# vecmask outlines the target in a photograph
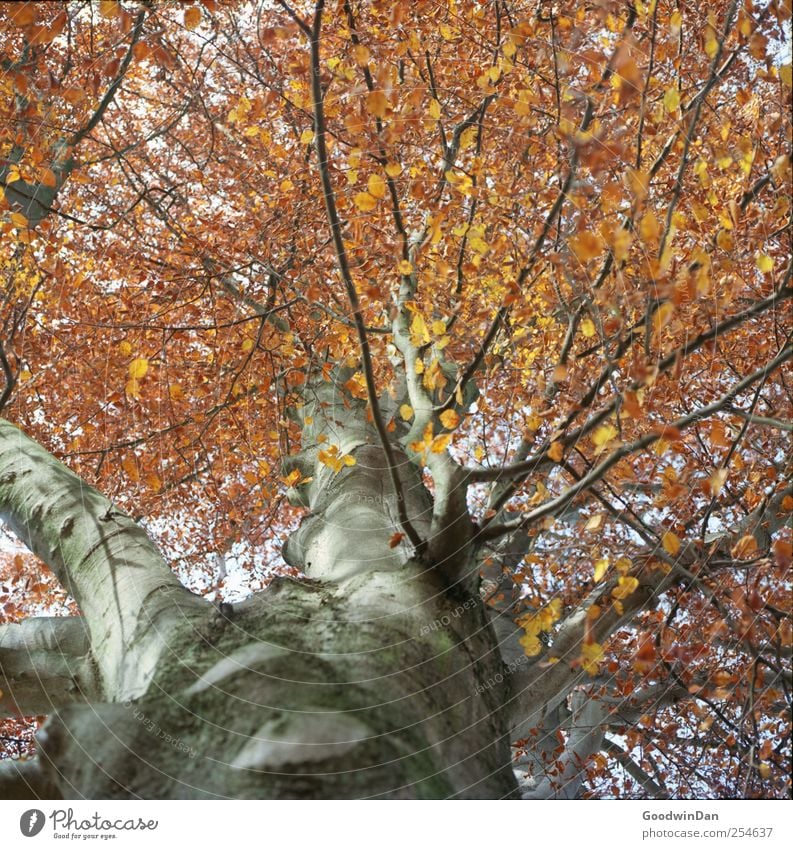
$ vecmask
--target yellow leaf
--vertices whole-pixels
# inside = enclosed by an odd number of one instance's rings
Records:
[[[593,337],[596,333],[596,329],[594,324],[591,319],[587,317],[583,320],[581,324],[581,328],[583,335],[587,338]]]
[[[671,531],[666,531],[662,537],[662,545],[665,551],[672,556],[676,556],[680,550],[681,546],[680,539]]]
[[[357,65],[362,66],[366,66],[370,58],[370,51],[366,46],[359,44],[354,46],[353,51],[353,57]]]
[[[145,358],[135,358],[129,364],[128,369],[129,377],[133,380],[138,381],[146,375],[149,367],[149,360]]]
[[[598,643],[597,642],[585,643],[582,647],[580,661],[582,669],[590,675],[593,676],[597,674],[599,670],[599,664],[604,660],[605,656],[602,646]]]
[[[402,165],[398,163],[391,162],[386,164],[385,169],[386,174],[391,178],[395,178],[399,176],[402,172]]]
[[[717,234],[716,240],[718,247],[728,252],[734,248],[734,238],[731,232],[726,229],[721,229]]]
[[[410,329],[411,343],[415,346],[419,347],[423,345],[428,344],[431,340],[424,318],[418,313],[414,313]]]
[[[433,439],[429,447],[431,452],[438,454],[443,453],[449,444],[451,439],[451,434],[442,434],[433,438]]]
[[[310,129],[306,129],[301,133],[300,140],[301,144],[311,144],[314,139],[314,131]]]
[[[192,6],[184,11],[184,24],[187,30],[195,30],[201,22],[202,16],[200,8],[196,6]]]
[[[414,413],[413,409],[410,405],[405,403],[400,406],[399,411],[400,415],[403,420],[407,421],[412,418]]]
[[[376,207],[377,203],[377,199],[367,192],[358,192],[353,199],[354,203],[361,211],[366,212],[370,211]]]
[[[381,90],[376,90],[369,93],[366,98],[366,105],[368,110],[374,115],[379,118],[385,118],[388,102],[385,93]]]
[[[531,657],[541,654],[542,649],[542,644],[536,635],[525,634],[519,641],[524,650],[526,656]]]
[[[123,356],[129,356],[132,351],[132,346],[128,341],[124,340],[125,341],[120,342],[118,347],[119,353]]]
[[[653,316],[652,325],[654,334],[658,333],[670,323],[674,310],[674,305],[671,301],[666,301],[658,307]]]
[[[552,460],[556,462],[560,462],[563,458],[564,450],[563,446],[561,442],[556,441],[551,444],[548,450],[548,457]]]
[[[126,382],[125,387],[125,393],[129,398],[136,399],[140,399],[140,385],[137,379],[131,379]]]
[[[680,95],[677,88],[669,88],[666,92],[663,99],[664,106],[667,112],[672,113],[677,111],[680,105]]]
[[[445,333],[446,329],[446,322],[442,320],[437,319],[432,322],[431,326],[432,332],[436,336],[441,336]]]
[[[639,581],[635,577],[627,575],[621,575],[618,580],[618,584],[612,591],[612,596],[619,600],[623,600],[633,593],[639,587]]]
[[[592,530],[596,530],[601,524],[603,519],[603,514],[596,514],[591,516],[587,522],[584,529],[588,531]]]
[[[440,119],[441,113],[441,109],[440,104],[437,100],[433,98],[430,102],[428,113],[430,117],[436,120]]]
[[[615,567],[617,571],[621,574],[626,574],[630,571],[632,567],[632,563],[630,559],[626,557],[620,557],[615,563]]]
[[[404,275],[410,275],[413,271],[413,265],[407,260],[401,260],[398,264],[397,269],[399,274]]]
[[[386,185],[384,180],[377,174],[373,174],[369,176],[367,183],[368,192],[374,197],[381,200],[386,194]]]
[[[184,392],[180,384],[176,383],[169,385],[169,395],[171,399],[175,401],[182,400],[184,397]]]
[[[625,181],[629,189],[638,201],[644,200],[647,195],[649,188],[650,175],[645,172],[641,172],[634,169],[628,169],[625,175]]]
[[[478,126],[473,126],[468,128],[460,135],[460,148],[465,150],[475,146],[478,135]]]
[[[458,426],[460,418],[457,412],[451,409],[448,409],[441,413],[440,418],[441,423],[446,429],[452,430]]]
[[[515,55],[517,48],[516,43],[509,38],[504,44],[502,48],[502,52],[506,58],[511,59]]]
[[[594,446],[598,448],[602,448],[618,434],[617,428],[610,424],[606,424],[598,428],[593,434],[591,438]]]
[[[643,241],[648,242],[656,242],[659,238],[661,234],[661,226],[657,218],[653,212],[649,210],[642,218],[639,224],[639,233]]]
[[[756,257],[756,265],[759,270],[764,273],[768,273],[772,271],[774,266],[773,259],[769,256],[763,253],[758,253]]]
[[[601,558],[594,564],[594,580],[596,583],[601,581],[608,570],[609,566],[609,561],[605,558]]]
[[[780,66],[779,75],[780,79],[787,88],[793,88],[793,70],[791,64],[790,63]]]
[[[28,225],[28,220],[22,213],[16,212],[12,212],[9,216],[10,221],[13,226],[20,228],[26,228]]]

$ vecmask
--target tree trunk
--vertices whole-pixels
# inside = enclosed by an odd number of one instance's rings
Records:
[[[501,798],[516,795],[507,724],[502,715],[504,666],[480,596],[445,584],[441,573],[415,558],[404,544],[390,545],[396,531],[394,501],[402,496],[417,527],[426,528],[433,510],[417,468],[405,463],[402,494],[393,492],[381,447],[362,441],[366,431],[348,428],[343,447],[357,462],[337,473],[310,456],[314,479],[303,487],[312,511],[286,546],[289,561],[304,568],[304,579],[277,578],[266,590],[241,603],[212,605],[175,586],[152,544],[137,534],[127,556],[112,545],[130,521],[92,491],[80,515],[67,522],[74,504],[65,496],[52,500],[53,491],[72,492],[77,478],[16,429],[4,423],[0,429],[0,502],[6,518],[72,589],[86,617],[85,631],[68,619],[69,654],[51,620],[27,620],[24,639],[19,626],[0,626],[0,677],[11,682],[5,711],[40,712],[48,698],[52,714],[39,736],[38,772],[6,767],[6,791],[18,796],[20,786],[66,798]],[[52,673],[52,685],[35,687],[26,706],[19,665],[24,654]],[[113,512],[113,531],[105,531],[95,519]]]
[[[350,594],[326,583],[277,578],[267,591],[233,608],[226,606],[184,623],[172,633],[168,651],[161,657],[150,689],[139,699],[118,704],[64,707],[50,720],[42,740],[43,758],[51,763],[50,777],[66,797],[105,798],[327,798],[392,797],[401,798],[508,797],[515,791],[506,728],[500,725],[494,692],[477,693],[478,685],[499,673],[496,656],[486,648],[491,637],[476,599],[466,608],[447,603],[417,567],[407,566],[396,579],[367,575]]]

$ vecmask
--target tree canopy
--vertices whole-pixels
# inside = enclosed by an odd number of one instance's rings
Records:
[[[385,451],[398,438],[439,503],[458,499],[470,514],[487,604],[518,622],[524,654],[554,676],[563,666],[606,702],[632,699],[603,748],[586,760],[588,793],[596,797],[657,795],[785,797],[790,790],[792,456],[790,0],[695,5],[675,0],[489,0],[137,2],[0,3],[1,413],[143,524],[185,583],[210,598],[238,597],[295,568],[281,560],[281,546],[305,513],[300,494],[311,482],[298,456],[323,382],[337,381],[348,408],[362,407]],[[0,623],[72,602],[40,560],[10,551],[0,566]],[[323,425],[313,432],[318,461],[337,476],[356,463],[343,432]],[[424,539],[398,502],[390,547],[428,557],[459,539]],[[0,730],[9,754],[26,725],[7,721]]]

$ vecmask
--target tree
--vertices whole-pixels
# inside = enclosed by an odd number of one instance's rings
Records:
[[[2,3],[3,336],[1,341],[0,508],[7,526],[33,554],[8,553],[0,580],[0,717],[8,717],[0,795],[84,797],[781,797],[789,794],[791,670],[791,356],[789,2],[732,2],[702,8],[670,2],[549,3],[544,0],[203,3]],[[31,746],[28,731],[48,716]]]

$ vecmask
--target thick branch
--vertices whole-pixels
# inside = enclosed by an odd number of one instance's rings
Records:
[[[376,389],[370,348],[360,303],[352,277],[328,165],[328,153],[326,141],[326,124],[324,110],[324,95],[321,82],[320,49],[320,37],[324,0],[317,0],[313,25],[310,33],[311,55],[311,87],[314,106],[315,142],[326,213],[332,236],[338,266],[350,304],[361,349],[362,365],[368,400],[376,430],[389,463],[389,473],[397,498],[397,510],[400,524],[411,543],[418,552],[422,552],[425,544],[408,518],[400,479],[397,470],[397,462],[380,408]]]
[[[176,606],[198,601],[180,584],[142,528],[12,424],[0,419],[0,516],[26,546],[50,567],[81,608],[108,691],[115,694],[124,665],[121,661],[136,643],[141,649],[148,633],[162,641],[167,635],[156,633],[165,623],[157,617],[177,616]],[[144,671],[126,668],[133,676]]]

